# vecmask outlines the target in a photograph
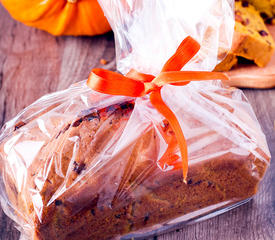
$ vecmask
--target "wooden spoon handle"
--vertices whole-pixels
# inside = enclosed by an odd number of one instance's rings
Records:
[[[248,74],[232,74],[229,72],[228,71],[227,75],[229,78],[229,80],[227,81],[223,81],[224,84],[230,86],[234,87],[247,88],[252,88],[263,89],[274,88],[275,86],[275,74],[250,75]]]

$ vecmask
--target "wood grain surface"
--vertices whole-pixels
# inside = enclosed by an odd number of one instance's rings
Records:
[[[115,70],[115,62],[114,41],[111,33],[103,36],[93,37],[54,37],[44,32],[28,27],[11,19],[7,12],[0,5],[0,127],[5,122],[13,117],[22,109],[44,94],[67,88],[70,84],[87,78],[90,70],[95,67],[102,67]],[[159,240],[178,239],[197,240],[201,239],[212,240],[236,240],[240,239],[249,240],[270,240],[275,239],[275,161],[272,161],[257,195],[248,203],[226,213],[203,222],[194,224],[154,238]],[[245,90],[246,95],[250,101],[265,132],[272,156],[275,156],[275,138],[274,131],[275,109],[275,90]],[[0,209],[0,240],[18,240],[20,235],[11,222]],[[107,64],[103,66],[99,64],[101,58],[107,59]]]

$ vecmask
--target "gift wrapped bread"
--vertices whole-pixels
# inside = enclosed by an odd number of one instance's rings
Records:
[[[0,138],[1,204],[6,214],[14,220],[25,239],[51,240],[102,240],[124,238],[132,238],[134,234],[140,234],[139,239],[145,239],[150,232],[197,218],[213,216],[246,202],[256,193],[270,160],[270,155],[263,132],[249,103],[240,90],[223,87],[220,81],[225,75],[211,72],[216,65],[219,49],[230,49],[233,32],[233,1],[199,1],[186,3],[181,0],[171,1],[119,1],[99,1],[114,31],[117,50],[118,70],[127,76],[105,70],[93,69],[93,81],[77,83],[66,90],[46,95],[25,109],[5,125],[0,134]],[[134,70],[139,78],[133,78],[130,70]],[[187,163],[188,159],[188,174],[185,180]],[[158,23],[162,28],[156,28]]]
[[[182,169],[176,167],[181,161],[178,148],[167,156],[165,152],[175,137],[169,124],[150,104],[147,98],[136,100],[120,97],[114,97],[93,92],[82,83],[64,91],[47,96],[39,100],[6,125],[1,134],[0,155],[3,190],[1,197],[6,213],[16,221],[23,228],[27,238],[43,240],[54,239],[62,240],[87,239],[113,239],[134,232],[154,229],[186,216],[188,220],[228,207],[251,198],[257,191],[259,182],[265,173],[270,157],[264,136],[248,104],[240,91],[233,89],[223,89],[214,84],[205,85],[201,92],[201,85],[190,84],[185,87],[168,86],[163,91],[163,98],[175,105],[173,109],[183,127],[189,150],[189,169],[187,183],[183,182]]]

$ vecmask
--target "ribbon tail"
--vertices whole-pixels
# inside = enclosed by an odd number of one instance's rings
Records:
[[[179,158],[179,156],[175,154],[174,153],[177,147],[178,147],[178,143],[173,134],[169,140],[167,138],[167,133],[165,133],[162,135],[168,145],[167,149],[161,158],[160,157],[159,163],[162,168],[164,168],[165,164],[171,165],[175,165],[175,164]]]
[[[182,161],[182,166],[184,182],[186,183],[188,170],[188,154],[186,141],[183,133],[179,123],[176,117],[172,111],[170,109],[164,102],[161,96],[160,89],[156,91],[153,91],[150,95],[150,100],[153,106],[166,118],[175,134],[180,150]]]

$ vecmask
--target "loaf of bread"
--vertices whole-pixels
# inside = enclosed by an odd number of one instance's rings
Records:
[[[252,61],[260,67],[265,67],[270,60],[274,52],[274,41],[258,11],[250,4],[246,2],[237,1],[235,5],[235,29],[232,46],[231,50],[228,55],[221,63],[217,65],[215,71],[227,71],[237,64],[237,57],[241,57]]]
[[[228,124],[231,133],[226,136],[202,123],[200,119],[184,114],[185,124],[184,129],[189,151],[189,170],[187,184],[183,183],[182,169],[173,169],[172,160],[181,164],[177,152],[172,153],[168,162],[161,157],[166,145],[174,141],[174,134],[167,121],[162,119],[159,123],[146,124],[144,120],[139,126],[128,125],[136,110],[135,102],[129,101],[96,108],[92,107],[80,111],[73,121],[68,109],[77,109],[77,101],[70,100],[70,104],[56,104],[39,113],[24,121],[19,121],[14,127],[14,131],[7,134],[0,142],[0,165],[6,196],[13,211],[14,217],[31,239],[48,240],[82,240],[89,239],[98,240],[111,239],[143,229],[151,229],[157,224],[165,224],[194,211],[196,217],[249,198],[255,194],[269,162],[267,146],[260,130],[251,117],[241,109],[237,109],[229,103],[233,97],[236,101],[243,101],[239,94],[234,91],[226,91],[215,88],[212,96],[205,91],[199,94],[203,100],[198,101],[205,111],[204,101],[216,112],[219,107],[220,119],[229,114],[236,120],[224,124],[223,129]],[[86,102],[93,98],[88,94],[79,94]],[[246,120],[250,127],[243,127],[241,118]],[[238,137],[244,141],[240,147],[236,142]],[[174,94],[175,101],[181,94]],[[215,94],[218,100],[212,99]],[[146,119],[146,114],[140,118]],[[179,114],[183,111],[179,109]]]

